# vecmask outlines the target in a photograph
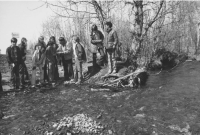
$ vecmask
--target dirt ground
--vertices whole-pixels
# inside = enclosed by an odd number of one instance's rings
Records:
[[[101,124],[104,128],[96,134],[102,135],[200,135],[200,79],[200,63],[196,61],[188,61],[183,63],[171,70],[163,71],[159,74],[151,73],[146,86],[139,89],[126,88],[107,88],[107,91],[94,91],[94,88],[101,88],[94,84],[95,76],[91,79],[91,83],[85,83],[81,85],[73,85],[75,84],[65,85],[62,83],[57,87],[47,90],[28,90],[12,92],[5,92],[0,95],[0,119],[2,112],[4,116],[0,120],[0,135],[41,135],[50,133],[60,135],[80,134],[81,135],[95,134],[96,133],[72,133],[69,129],[68,133],[56,130],[53,126],[53,123],[57,122],[65,116],[73,116],[77,114],[85,114],[92,119]],[[0,67],[3,74],[3,81],[4,85],[8,85],[9,71],[5,65],[5,60],[1,55]],[[103,71],[101,71],[96,76],[100,76]]]

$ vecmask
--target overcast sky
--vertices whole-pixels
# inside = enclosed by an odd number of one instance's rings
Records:
[[[19,33],[20,38],[18,38],[18,42],[19,44],[22,37],[26,37],[29,41],[33,41],[37,39],[40,35],[42,29],[41,25],[48,17],[53,15],[53,13],[50,9],[45,6],[42,7],[35,10],[32,10],[42,5],[44,3],[40,1],[0,1],[0,45],[1,53],[5,55],[6,49],[11,43],[10,42],[11,37],[12,39],[12,34],[10,33],[14,32]]]

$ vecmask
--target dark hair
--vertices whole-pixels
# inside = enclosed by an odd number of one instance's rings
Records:
[[[93,30],[97,30],[98,29],[96,25],[97,24],[93,24],[91,28]]]
[[[74,35],[72,38],[77,42],[79,43],[80,42],[80,38],[78,36]]]
[[[17,38],[13,37],[11,40],[11,42],[17,43]]]
[[[53,39],[56,44],[56,40],[55,36],[51,36],[49,40]]]
[[[23,43],[28,40],[24,37],[21,39],[22,44]]]
[[[112,23],[110,21],[106,21],[105,24],[106,25],[110,27],[111,28],[112,27]]]
[[[47,46],[55,44],[51,41],[48,41]]]
[[[65,41],[65,38],[63,37],[59,37],[59,41]]]

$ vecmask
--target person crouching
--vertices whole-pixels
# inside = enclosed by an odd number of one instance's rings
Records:
[[[40,45],[39,44],[36,48],[32,57],[32,81],[31,79],[32,88],[34,88],[36,84],[36,68],[38,67],[40,71],[40,85],[43,85],[44,81],[44,68],[46,57],[45,47],[44,47]]]
[[[74,53],[75,61],[75,81],[77,81],[76,84],[81,84],[83,80],[82,73],[82,64],[85,60],[86,62],[86,55],[85,51],[83,47],[80,43],[80,40],[78,36],[73,36],[72,39]]]

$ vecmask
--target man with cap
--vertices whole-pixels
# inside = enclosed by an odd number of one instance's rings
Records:
[[[118,43],[118,38],[117,33],[114,29],[113,31],[112,24],[110,21],[106,21],[108,22],[105,22],[105,27],[106,31],[105,35],[106,39],[105,37],[105,43],[106,51],[108,58],[108,64],[109,70],[107,74],[114,73],[112,74],[116,73],[116,67],[115,52],[116,47]]]
[[[17,45],[16,47],[17,41],[17,39],[13,37],[11,40],[11,46],[8,47],[6,51],[7,61],[11,70],[11,78],[12,88],[17,89],[21,88],[20,87],[19,71],[19,66],[22,62],[22,58],[20,49]]]
[[[91,38],[91,42],[93,46],[92,45],[93,49],[92,48],[93,52],[93,68],[95,68],[96,64],[96,54],[98,50],[100,54],[100,61],[99,65],[102,66],[104,66],[105,60],[105,56],[103,44],[104,37],[101,31],[99,31],[96,25],[97,24],[93,24],[91,30],[91,36],[90,34]]]
[[[67,42],[64,37],[60,37],[59,40],[60,45],[59,46],[57,50],[57,54],[59,54],[61,56],[64,70],[64,81],[69,81],[74,79],[73,68],[72,64],[73,52],[73,47],[72,42]]]

